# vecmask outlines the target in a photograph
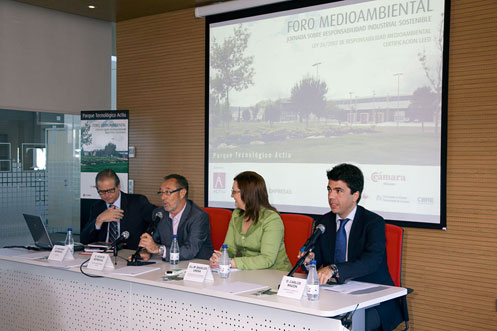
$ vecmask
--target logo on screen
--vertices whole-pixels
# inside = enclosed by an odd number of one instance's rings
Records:
[[[213,176],[213,185],[214,189],[225,189],[225,182],[226,174],[224,173],[214,173]]]

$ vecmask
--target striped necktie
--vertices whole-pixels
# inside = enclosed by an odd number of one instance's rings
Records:
[[[347,218],[345,219],[340,219],[340,225],[339,229],[336,234],[335,256],[335,263],[340,263],[345,262],[346,258],[347,238],[346,232],[345,229],[345,224],[351,219]]]
[[[110,222],[109,225],[109,242],[113,242],[119,237],[118,226],[117,222]],[[109,208],[116,208],[112,205],[109,205]]]

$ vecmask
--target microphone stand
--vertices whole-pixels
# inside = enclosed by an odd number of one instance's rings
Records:
[[[288,274],[287,276],[292,277],[293,275],[304,262],[309,253],[314,249],[314,244],[311,244],[305,252],[299,259],[295,265],[292,269]]]
[[[113,252],[114,260],[114,264],[117,265],[118,248],[118,245],[113,245]]]
[[[127,264],[129,266],[141,266],[146,265],[155,264],[155,261],[139,261],[140,255],[140,251],[144,248],[142,247],[138,247],[136,251],[131,257],[131,261],[128,261]]]

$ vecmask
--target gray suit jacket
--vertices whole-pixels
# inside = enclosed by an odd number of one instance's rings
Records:
[[[209,218],[208,214],[190,200],[187,200],[186,206],[178,226],[177,232],[180,251],[180,260],[199,259],[210,259],[214,250],[212,244],[211,238]],[[172,221],[169,217],[169,213],[165,210],[163,206],[154,210],[152,219],[154,219],[157,212],[163,212],[163,219],[158,223],[156,231],[152,234],[155,242],[161,245],[165,245],[167,249],[165,261],[169,261],[169,256],[173,233]]]

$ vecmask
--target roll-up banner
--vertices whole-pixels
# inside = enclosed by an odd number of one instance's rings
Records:
[[[111,110],[107,111],[81,111],[81,188],[80,199],[100,199],[96,189],[95,180],[96,174],[103,169],[111,169],[115,171],[120,179],[121,185],[121,190],[126,193],[128,192],[128,166],[129,162],[128,157],[128,110]]]

